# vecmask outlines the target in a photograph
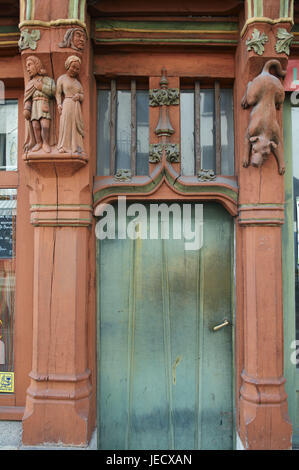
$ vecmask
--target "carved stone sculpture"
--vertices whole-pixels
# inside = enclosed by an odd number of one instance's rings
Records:
[[[76,56],[69,56],[65,63],[66,73],[58,78],[57,85],[56,99],[60,116],[59,136],[57,148],[60,153],[71,153],[80,154],[84,153],[83,141],[84,135],[84,126],[82,114],[81,105],[84,97],[83,88],[77,78],[80,72],[81,62],[80,58]]]
[[[51,151],[51,145],[55,145],[55,120],[54,109],[55,83],[53,79],[47,76],[45,71],[39,58],[35,56],[29,56],[26,61],[26,69],[30,79],[25,89],[24,100],[24,115],[26,122],[24,151],[38,151],[41,149],[48,153]]]
[[[86,42],[86,34],[84,30],[80,28],[71,28],[66,31],[63,41],[59,44],[59,47],[64,48],[71,48],[77,51],[82,52],[83,52]]]
[[[270,73],[270,68],[274,67],[279,77],[284,77],[286,73],[282,68],[278,60],[273,59],[266,62],[261,73],[251,82],[248,83],[247,89],[241,104],[244,109],[253,106],[253,109],[250,116],[250,120],[245,139],[245,147],[246,153],[243,162],[243,167],[248,167],[251,159],[251,166],[260,167],[269,156],[273,152],[278,164],[279,173],[284,175],[285,167],[281,144],[280,127],[277,120],[276,111],[279,110],[284,100],[285,94],[283,86],[279,78]]]

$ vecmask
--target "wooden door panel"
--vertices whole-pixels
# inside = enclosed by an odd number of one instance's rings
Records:
[[[204,247],[197,251],[185,251],[184,240],[104,240],[100,242],[99,253],[99,425],[99,441],[101,449],[223,449],[232,448],[232,335],[231,325],[213,333],[212,326],[222,322],[224,317],[231,319],[232,257],[232,221],[228,213],[218,204],[205,204],[204,209]]]

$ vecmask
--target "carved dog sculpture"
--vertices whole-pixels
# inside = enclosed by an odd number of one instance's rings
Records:
[[[280,80],[275,76],[270,73],[270,68],[274,67],[278,76],[283,78],[287,72],[283,70],[278,60],[273,59],[266,62],[261,73],[252,81],[248,83],[246,92],[242,100],[241,104],[244,109],[253,106],[250,116],[250,120],[245,139],[245,146],[246,154],[243,160],[243,167],[249,167],[251,157],[251,165],[255,167],[260,167],[267,159],[272,151],[277,161],[279,174],[284,174],[285,168],[283,154],[281,144],[280,127],[277,120],[276,111],[280,109],[285,97],[285,92]]]

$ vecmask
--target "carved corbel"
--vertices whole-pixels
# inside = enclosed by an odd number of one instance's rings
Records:
[[[272,152],[277,160],[279,174],[284,174],[285,168],[282,145],[281,143],[280,126],[276,117],[276,112],[284,102],[285,94],[283,86],[279,78],[270,73],[270,67],[275,68],[277,75],[283,79],[286,73],[278,60],[273,59],[266,62],[261,73],[251,82],[248,83],[246,92],[242,100],[241,104],[244,109],[253,106],[245,138],[245,155],[243,161],[243,166],[247,168],[250,164],[255,167],[260,167],[269,157]]]

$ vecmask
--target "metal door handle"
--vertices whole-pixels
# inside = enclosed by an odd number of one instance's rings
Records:
[[[229,325],[230,323],[228,319],[224,319],[223,322],[213,327],[213,331],[217,331],[224,327]]]

